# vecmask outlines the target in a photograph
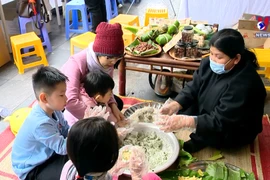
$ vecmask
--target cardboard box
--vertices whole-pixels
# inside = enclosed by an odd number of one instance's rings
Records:
[[[245,42],[246,47],[249,48],[254,48],[263,47],[266,40],[270,38],[270,30],[269,19],[270,21],[269,17],[264,17],[259,15],[249,14],[243,14],[243,15],[242,19],[239,20],[237,26],[236,26],[239,32],[243,35]],[[264,22],[265,26],[265,29],[261,30],[258,28],[258,24],[260,21]]]
[[[16,11],[16,6],[17,2],[15,1],[11,1],[13,2],[8,3],[4,5],[3,4],[3,9],[5,16],[7,26],[7,30],[9,34],[9,36],[17,35],[21,33],[20,32],[18,20],[18,15]],[[33,23],[29,23],[25,26],[27,26],[27,32],[35,31],[38,35],[40,34],[40,30],[36,28],[34,24]],[[51,32],[50,23],[46,23],[45,22],[48,33]]]
[[[264,49],[270,49],[270,38],[267,38],[267,39],[264,44]]]
[[[4,36],[2,31],[2,27],[0,25],[0,67],[2,66],[11,60],[10,54],[9,54],[7,45],[6,45]]]

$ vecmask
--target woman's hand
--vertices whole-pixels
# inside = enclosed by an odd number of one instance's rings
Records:
[[[112,112],[116,118],[117,120],[117,122],[125,120],[125,118],[121,111],[120,111],[115,103],[114,103],[110,104],[110,105]]]
[[[182,110],[182,106],[176,101],[169,99],[164,103],[164,104],[160,110],[160,113],[163,114],[167,115],[171,115],[178,112],[181,108]]]
[[[160,120],[155,122],[154,123],[161,126],[160,129],[166,132],[171,132],[176,131],[182,128],[188,127],[189,128],[196,128],[195,125],[195,121],[193,116],[181,115],[170,115],[172,116],[166,115],[162,115],[158,118],[160,118]]]

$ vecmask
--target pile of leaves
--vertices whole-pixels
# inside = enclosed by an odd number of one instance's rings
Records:
[[[187,152],[182,149],[183,145],[183,141],[179,141],[181,149],[179,155],[179,168],[175,170],[167,170],[159,174],[160,177],[164,180],[178,180],[178,177],[182,176],[185,177],[195,177],[200,178],[203,180],[255,180],[255,177],[253,173],[248,173],[241,169],[236,169],[228,167],[224,162],[218,162],[212,161],[208,163],[207,162],[206,169],[202,169],[194,170],[189,169],[189,165],[197,159],[191,156],[191,154]]]

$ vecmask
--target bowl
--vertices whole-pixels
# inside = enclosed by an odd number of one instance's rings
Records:
[[[151,169],[152,172],[157,173],[161,172],[165,170],[171,166],[176,160],[178,158],[180,146],[178,140],[174,134],[172,133],[166,133],[160,130],[158,126],[154,124],[150,123],[139,123],[135,125],[134,126],[133,132],[155,132],[160,139],[162,139],[163,143],[165,140],[171,147],[171,153],[168,158],[166,162],[163,164],[154,168],[155,169]],[[129,170],[125,170],[124,173],[126,175],[130,175],[130,174]]]
[[[162,103],[154,102],[145,102],[141,103],[138,103],[132,106],[125,110],[127,111],[124,112],[124,116],[127,118],[133,114],[136,110],[146,107],[153,107],[155,109],[159,109],[161,108],[163,104]]]

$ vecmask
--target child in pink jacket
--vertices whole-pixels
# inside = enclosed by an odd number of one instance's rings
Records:
[[[87,108],[92,108],[96,106],[106,106],[106,112],[109,112],[109,115],[108,120],[115,123],[118,121],[112,112],[111,109],[108,104],[109,100],[113,93],[112,92],[113,89],[115,84],[114,83],[113,79],[106,73],[102,71],[98,70],[95,70],[88,73],[84,81],[83,89],[81,91],[81,98],[84,103],[89,107]]]
[[[70,57],[68,61],[64,65],[61,70],[68,78],[66,95],[68,99],[65,111],[64,116],[70,125],[74,124],[78,119],[82,119],[84,115],[87,105],[82,99],[82,95],[84,97],[83,82],[88,72],[95,70],[100,70],[108,74],[113,78],[114,65],[122,59],[124,52],[124,45],[122,37],[123,33],[120,24],[110,24],[103,22],[98,25],[96,32],[96,37],[94,42],[89,44],[88,48]],[[110,108],[117,121],[121,121],[125,119],[121,111],[123,107],[123,103],[120,98],[112,94],[109,101],[108,100],[108,105]]]

